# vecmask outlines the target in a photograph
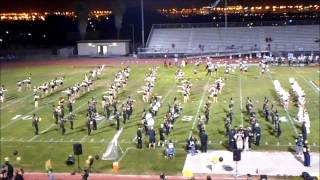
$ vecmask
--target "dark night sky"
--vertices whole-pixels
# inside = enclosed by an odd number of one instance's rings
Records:
[[[49,11],[68,10],[72,10],[78,0],[0,0],[0,12],[6,12],[33,11],[31,10],[40,11],[45,10]],[[184,7],[198,7],[208,5],[216,0],[145,0],[145,8],[153,8]],[[283,4],[287,5],[292,4],[319,4],[318,0],[229,0],[230,4],[240,4],[245,6],[256,5],[278,5]],[[100,10],[108,9],[114,0],[85,0],[91,9],[102,9]],[[127,6],[139,6],[140,0],[122,0],[130,5]]]

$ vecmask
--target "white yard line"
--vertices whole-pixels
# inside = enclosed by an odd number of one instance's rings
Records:
[[[119,164],[121,161],[127,153],[129,150],[136,149],[132,147],[128,147],[128,149],[127,147],[125,151],[118,160]]]
[[[136,136],[130,141],[133,142],[137,139],[137,136]]]
[[[4,142],[19,143],[17,142],[24,143],[70,143],[79,142],[81,141],[68,140],[64,140],[62,139],[58,140],[48,139],[31,141],[27,141],[23,139],[19,138],[21,139],[8,138],[10,139],[1,139],[0,142],[6,143]],[[286,144],[278,144],[278,141],[276,144],[272,144],[266,143],[262,146],[269,147],[279,147],[277,146],[284,147],[295,147],[294,143],[290,145],[290,143]],[[109,141],[94,140],[96,141],[84,141],[81,143],[99,144],[104,144]],[[128,141],[123,141],[125,142],[119,142],[119,144],[131,144],[132,146],[132,142]],[[208,144],[218,145],[222,145],[221,144],[220,142],[216,142],[210,141],[212,142]],[[318,144],[314,143],[310,143],[310,146],[313,147],[320,147]],[[185,144],[184,142],[178,142],[174,144],[182,145],[186,145]],[[182,148],[177,147],[177,149],[185,149],[181,147]],[[134,149],[137,147],[128,147]]]
[[[107,121],[103,120],[100,120],[102,121],[98,121],[97,130],[101,127],[102,124],[105,124],[103,123]],[[84,142],[87,137],[88,139],[89,135],[86,135],[82,138],[81,138],[80,142]],[[92,130],[92,132],[93,132],[93,131]]]
[[[48,102],[33,110],[25,114],[27,115],[31,115],[36,112],[37,112],[45,107],[47,106],[45,105],[47,105],[55,101],[56,100],[52,100]],[[4,125],[2,125],[0,129],[1,129],[1,130],[6,128],[18,121],[19,121],[19,118],[18,118],[14,120],[12,120],[8,123]]]
[[[40,134],[38,135],[33,136],[32,138],[27,141],[33,141],[42,134],[48,131],[54,126],[57,124],[54,123],[52,124],[46,129],[40,132]],[[80,106],[79,106],[76,108],[74,112],[78,112],[79,109],[80,111],[80,107],[81,108],[87,104],[87,102],[82,103]]]
[[[296,135],[298,135],[299,134],[296,128],[290,115],[288,111],[284,108],[285,111],[290,121],[290,123]]]
[[[109,156],[112,150],[113,149],[108,147],[113,146],[114,142],[120,149],[122,153],[123,152],[121,148],[119,142],[118,144],[118,140],[120,136],[123,131],[123,128],[121,128],[121,129],[117,131],[115,135],[113,137],[111,141],[107,144],[105,152],[103,154],[101,159],[104,160],[110,160],[105,158],[107,157],[104,156]]]
[[[28,140],[29,142],[34,140],[38,137],[43,133],[44,133],[48,131],[57,124],[51,124],[48,128],[40,132],[40,134],[34,136]]]
[[[46,129],[40,132],[40,134],[42,134],[48,131],[57,124],[52,123],[54,124],[52,124]]]
[[[318,87],[314,86],[315,85],[311,82],[307,80],[301,75],[299,73],[296,69],[291,67],[291,69],[293,69],[296,73],[297,74],[298,74],[300,78],[301,78],[307,83],[309,87],[311,87],[312,90],[319,96],[320,96],[320,93],[318,92],[320,92]]]
[[[290,115],[287,109],[286,108],[282,108],[284,109],[286,113],[290,123],[296,135],[298,135],[298,132],[296,128]],[[268,75],[268,76],[271,81],[271,83],[273,83],[273,79],[271,75],[270,74],[269,72]]]
[[[17,118],[16,120],[12,120],[8,123],[4,125],[1,125],[1,129],[0,127],[1,130],[6,128],[11,125],[17,121],[19,120]]]
[[[315,85],[312,81],[309,81],[309,83],[318,91],[315,91],[318,96],[320,96],[320,88]]]
[[[240,112],[241,118],[241,125],[243,125],[243,116],[242,109],[243,111],[242,98],[243,100],[242,91],[242,86],[241,73],[239,75],[239,83],[240,89],[239,87],[240,91],[239,90],[240,98],[240,106],[241,114]]]
[[[175,86],[172,86],[167,92],[164,97],[163,95],[163,99],[162,97],[160,103],[162,106],[162,103],[166,100],[169,95],[173,90]],[[133,137],[135,138],[132,138],[131,142],[134,142],[137,138],[137,136]]]
[[[50,104],[56,101],[58,99],[53,99],[45,103],[41,104],[41,106],[37,108],[34,109],[26,114],[27,115],[31,115],[36,112],[37,112],[45,107],[46,107],[46,105]],[[20,120],[18,119],[14,120],[13,120],[6,124],[1,126],[0,130],[1,128],[1,130],[4,129],[18,121]],[[83,95],[82,93],[81,96],[86,95],[86,94],[91,92],[96,89],[92,89],[91,91],[87,92],[86,91]],[[80,105],[76,110],[80,108],[86,104],[86,101],[85,103]]]
[[[173,90],[175,86],[174,86],[170,88],[165,95],[161,100],[160,102],[161,104],[166,100],[169,95]],[[131,142],[134,142],[137,138],[137,136],[135,136],[132,140]]]
[[[44,108],[45,106],[46,105],[47,105],[54,102],[55,101],[57,100],[55,99],[54,99],[50,101],[42,105],[42,106],[35,109],[27,113],[27,115],[32,115],[34,113],[39,111],[39,110]],[[8,123],[0,127],[2,128],[0,128],[1,130],[6,128],[18,121],[19,121],[19,118],[18,118],[14,120],[12,120]],[[76,112],[81,108],[87,104],[87,102],[85,102],[83,103],[75,109],[75,113]]]
[[[188,138],[190,138],[192,134],[192,132],[194,128],[197,121],[197,118],[200,112],[201,107],[203,103],[207,89],[208,88],[211,77],[209,79],[203,88],[203,91],[201,99],[198,106],[196,114],[193,121],[192,128],[189,133]]]
[[[11,106],[12,105],[20,102],[25,99],[27,99],[27,98],[32,96],[32,94],[30,94],[28,95],[23,97],[10,102],[9,102],[2,106],[1,104],[0,110],[2,110],[6,108]]]

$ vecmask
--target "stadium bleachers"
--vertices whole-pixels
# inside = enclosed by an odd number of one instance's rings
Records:
[[[319,51],[319,42],[315,42],[319,37],[319,25],[292,25],[288,26],[268,26],[246,27],[230,27],[226,28],[222,27],[207,27],[169,28],[171,27],[161,28],[154,27],[149,36],[147,47],[148,51],[151,51],[155,53],[161,53],[165,52],[172,53],[196,53],[217,52],[240,51],[264,50],[279,51]],[[265,38],[271,38],[271,42],[267,42]]]

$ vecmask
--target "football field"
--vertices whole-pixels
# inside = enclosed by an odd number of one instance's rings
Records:
[[[92,64],[69,64],[63,65],[59,64],[45,65],[28,65],[16,67],[1,67],[1,85],[5,85],[5,101],[1,106],[1,140],[1,163],[5,157],[9,157],[14,167],[21,167],[28,171],[41,172],[45,171],[45,162],[50,159],[55,172],[70,172],[76,170],[77,166],[67,166],[65,162],[69,154],[73,154],[73,143],[80,142],[83,146],[83,153],[80,157],[80,165],[83,169],[86,165],[85,161],[89,155],[97,155],[102,156],[108,144],[117,132],[114,121],[103,118],[101,104],[102,96],[113,81],[115,73],[124,68],[126,64],[107,64],[100,78],[95,81],[93,90],[87,93],[82,93],[74,105],[76,117],[73,131],[66,123],[66,134],[62,135],[54,121],[52,110],[52,105],[56,105],[60,97],[67,97],[62,91],[82,80],[86,73],[98,65]],[[258,65],[253,65],[248,68],[248,73],[240,73],[239,67],[224,81],[225,85],[218,97],[218,102],[210,105],[210,119],[206,127],[210,150],[224,150],[227,146],[227,137],[225,136],[224,119],[228,110],[228,103],[231,96],[234,101],[234,118],[232,126],[239,127],[242,123],[244,127],[249,127],[249,122],[245,107],[247,97],[254,99],[254,107],[262,132],[261,143],[259,147],[253,145],[253,151],[293,151],[296,137],[301,131],[301,124],[295,121],[298,110],[293,101],[294,97],[288,78],[295,78],[306,94],[306,108],[309,113],[311,124],[310,133],[308,139],[312,151],[319,152],[320,139],[319,134],[320,129],[319,118],[319,67],[285,67],[271,66],[268,73],[261,75]],[[198,133],[196,117],[204,114],[204,106],[208,99],[208,88],[220,77],[224,77],[224,68],[220,67],[217,74],[210,76],[206,76],[205,67],[202,63],[197,74],[193,74],[194,64],[189,64],[183,69],[186,79],[190,80],[192,84],[190,99],[188,103],[183,103],[183,96],[178,90],[179,82],[175,80],[174,75],[178,68],[174,67],[166,68],[160,63],[153,93],[156,96],[162,96],[160,109],[155,119],[156,139],[159,140],[158,129],[163,122],[165,113],[176,97],[183,107],[182,114],[174,125],[174,129],[166,139],[174,141],[178,152],[174,159],[165,159],[163,155],[163,148],[147,149],[148,137],[143,135],[143,150],[136,149],[136,132],[141,120],[141,116],[144,109],[148,109],[150,105],[142,101],[142,94],[137,93],[145,83],[144,77],[150,70],[152,64],[129,64],[131,69],[130,77],[125,87],[118,92],[119,106],[130,96],[135,98],[133,116],[126,124],[120,124],[123,129],[118,140],[119,146],[119,153],[120,173],[129,174],[158,174],[162,172],[173,175],[181,174],[186,156],[185,148],[187,136],[192,135],[198,138]],[[18,80],[26,79],[31,74],[32,79],[32,86],[37,86],[58,76],[65,76],[64,86],[40,99],[38,108],[34,108],[32,90],[25,90],[17,92],[16,84]],[[262,108],[264,97],[267,97],[278,111],[280,116],[284,120],[281,124],[282,134],[278,140],[273,133],[272,124],[264,119]],[[88,101],[92,98],[96,98],[98,113],[102,116],[98,120],[98,129],[88,136],[85,124]],[[289,109],[286,111],[279,102],[273,86],[272,80],[279,80],[283,88],[291,94]],[[95,172],[111,173],[113,161],[96,160],[92,166]],[[32,126],[30,116],[35,113],[41,117],[39,135],[35,135]],[[15,156],[11,153],[15,150],[19,153]],[[15,160],[17,156],[21,157],[20,161]]]

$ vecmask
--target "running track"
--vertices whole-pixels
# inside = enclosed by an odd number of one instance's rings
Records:
[[[90,174],[89,179],[92,180],[160,180],[159,176],[152,175],[148,176],[130,175],[120,175],[100,174]],[[24,174],[24,179],[27,180],[44,180],[48,179],[48,177],[46,173],[28,173]],[[66,173],[61,173],[57,174],[54,174],[55,178],[55,180],[81,180],[81,175],[79,174],[75,175],[71,175]],[[228,180],[235,179],[233,176],[225,176],[221,175],[219,176],[215,175],[210,177],[214,178],[212,179],[219,180]],[[189,178],[187,178],[180,176],[166,176],[167,180],[185,180]],[[203,176],[194,178],[197,180],[205,180],[207,176]],[[238,177],[237,179],[242,180],[246,179],[245,175],[244,177]]]
[[[159,64],[163,64],[163,63],[165,59],[138,59],[130,57],[121,57],[117,58],[70,58],[66,59],[50,60],[45,59],[41,60],[22,60],[6,61],[2,61],[0,62],[1,68],[14,68],[18,67],[35,66],[40,66],[61,65],[77,66],[82,65],[100,65],[104,64],[107,65],[128,64],[152,64],[156,65]],[[231,64],[238,64],[237,59],[231,59],[215,58],[211,60],[213,61],[211,62],[220,62],[220,64],[225,64],[223,63],[228,62]],[[252,59],[247,63],[259,63],[260,61],[256,59]],[[166,59],[168,63],[169,62],[174,63],[173,59]],[[193,63],[193,60],[187,60],[187,62],[189,62]],[[207,61],[203,59],[203,62]]]

